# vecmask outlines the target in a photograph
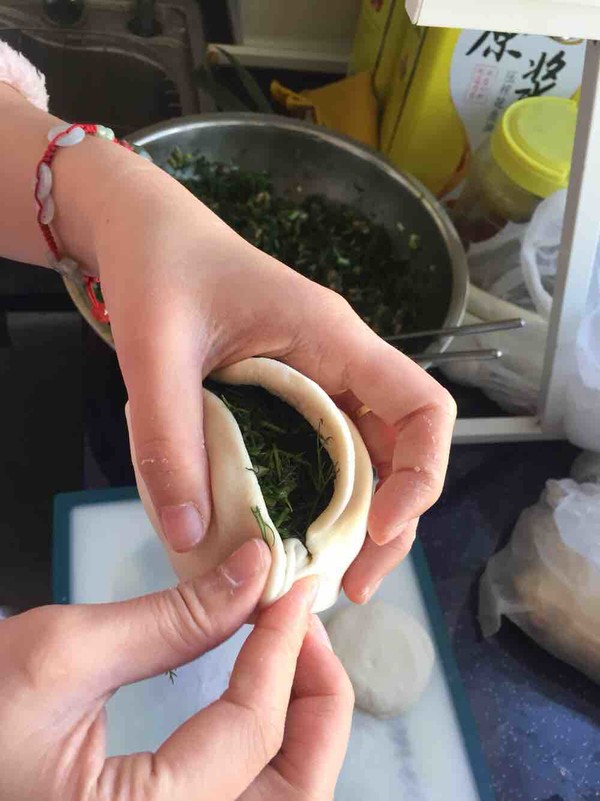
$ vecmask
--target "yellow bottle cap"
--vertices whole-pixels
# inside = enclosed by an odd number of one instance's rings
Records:
[[[556,97],[542,96],[523,99],[508,107],[495,128],[491,138],[491,150],[493,158],[510,179],[525,190],[543,199],[568,184],[577,117],[577,103],[571,99]]]

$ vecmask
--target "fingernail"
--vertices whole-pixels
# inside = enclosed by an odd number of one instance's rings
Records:
[[[310,621],[310,628],[312,632],[328,649],[333,650],[332,645],[324,625],[317,615],[313,614]]]
[[[383,532],[382,536],[378,537],[378,544],[384,545],[396,539],[402,535],[406,529],[408,522],[404,522],[399,525],[393,527]]]
[[[204,522],[196,504],[190,503],[162,507],[160,517],[164,535],[171,548],[177,552],[184,552],[196,545],[203,539],[205,532]]]
[[[307,597],[307,606],[309,610],[312,609],[314,603],[316,599],[319,589],[320,581],[318,575],[313,575],[308,578],[311,582],[310,590]]]
[[[362,593],[361,602],[364,603],[368,602],[374,596],[378,590],[381,584],[383,579],[381,579],[369,586],[364,589]]]
[[[222,573],[233,586],[239,586],[264,570],[268,562],[269,549],[261,540],[255,539],[246,542],[227,559],[222,565],[220,569]]]
[[[419,518],[412,518],[381,532],[376,538],[372,537],[377,545],[384,545],[392,541],[401,537],[409,532],[413,534],[416,532],[416,525],[418,522]]]
[[[315,573],[305,577],[298,582],[293,584],[289,591],[299,593],[303,611],[310,613],[315,602],[319,589],[320,579]]]

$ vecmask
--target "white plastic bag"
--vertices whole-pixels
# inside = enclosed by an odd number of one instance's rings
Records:
[[[466,362],[445,365],[442,370],[449,378],[459,383],[478,387],[508,412],[533,413],[537,411],[549,316],[551,311],[566,201],[566,190],[560,190],[543,201],[536,210],[530,223],[522,225],[510,223],[491,239],[471,246],[468,255],[471,286],[468,301],[468,315],[464,322],[485,321],[520,316],[525,317],[527,326],[524,332],[507,332],[453,341],[450,350],[495,347],[503,352],[503,358],[494,362]],[[600,451],[600,249],[599,247],[585,315],[580,325],[565,401],[565,427],[568,438],[581,447]]]
[[[509,223],[491,239],[470,245],[468,256],[471,284],[465,323],[497,320],[512,317],[525,317],[526,329],[458,339],[452,343],[450,350],[492,348],[502,350],[503,357],[497,361],[450,363],[441,368],[447,377],[459,383],[478,387],[506,411],[531,414],[537,411],[547,332],[547,322],[551,308],[567,191],[561,190],[545,200],[538,206],[530,223],[522,224]]]
[[[569,440],[580,447],[600,452],[600,305],[597,310],[583,319],[578,332],[575,349],[575,372],[568,383],[565,416],[565,430]]]
[[[573,480],[579,483],[596,483],[600,484],[600,453],[589,451],[583,451],[575,460],[571,468],[570,475]]]
[[[479,619],[484,636],[490,636],[499,630],[502,615],[508,617],[540,645],[559,658],[573,665],[594,680],[600,683],[600,485],[592,483],[578,484],[571,479],[547,482],[545,491],[536,505],[523,511],[505,548],[490,559],[480,582]]]
[[[490,239],[470,244],[467,255],[471,283],[484,291],[489,292],[504,300],[532,310],[536,310],[526,288],[522,274],[520,258],[522,243],[528,224],[509,223]],[[496,290],[499,281],[502,292]]]
[[[467,254],[471,280],[476,286],[499,298],[526,309],[535,311],[545,319],[549,319],[561,240],[566,200],[566,190],[560,190],[540,203],[529,223],[521,224],[509,223],[492,238],[471,245]]]
[[[546,199],[539,205],[526,229],[522,242],[520,257],[522,275],[528,295],[531,299],[538,313],[545,319],[549,319],[552,303],[552,296],[556,277],[558,258],[562,237],[562,231],[567,195],[567,189],[557,191]]]

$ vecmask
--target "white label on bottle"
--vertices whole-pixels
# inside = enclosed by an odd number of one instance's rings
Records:
[[[461,33],[454,51],[450,73],[450,90],[453,103],[464,124],[472,151],[476,150],[486,136],[490,134],[497,120],[508,105],[524,97],[546,95],[571,97],[580,86],[586,43],[582,40],[562,40],[545,36],[466,30]]]

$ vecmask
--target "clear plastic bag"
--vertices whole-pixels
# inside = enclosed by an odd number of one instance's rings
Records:
[[[452,343],[450,350],[492,348],[501,350],[503,355],[500,361],[449,363],[441,368],[447,377],[459,383],[478,387],[505,410],[517,414],[537,412],[547,332],[547,322],[551,308],[567,191],[561,190],[543,201],[536,210],[531,221],[524,224],[509,223],[491,239],[471,245],[468,252],[469,269],[471,284],[468,301],[468,313],[464,323],[496,320],[511,317],[525,317],[527,327],[521,331],[504,332],[478,337],[470,337]]]
[[[478,243],[472,243],[468,250],[469,277],[473,285],[502,299],[528,309],[536,310],[526,288],[522,274],[520,259],[522,243],[528,224],[509,223],[491,238]],[[499,282],[501,293],[497,292]]]
[[[575,460],[571,468],[570,475],[572,479],[579,483],[596,483],[600,484],[600,453],[589,451],[583,451]]]
[[[565,417],[565,430],[569,440],[580,447],[600,452],[600,308],[586,316],[580,325],[575,346],[575,372],[568,384]]]
[[[559,190],[542,202],[535,212],[524,234],[520,253],[521,273],[527,293],[539,314],[547,320],[550,315],[559,253],[561,244],[563,223],[567,194],[567,190]]]
[[[535,312],[547,320],[550,314],[562,233],[562,227],[566,201],[566,190],[560,190],[543,201],[538,207],[529,223],[521,224],[509,223],[492,238],[470,246],[468,253],[469,270],[472,282],[478,287],[501,299]]]
[[[502,614],[510,619],[544,648],[600,683],[600,485],[593,483],[578,484],[570,478],[558,481],[550,480],[538,503],[522,512],[506,547],[490,559],[480,582],[479,619],[484,636],[491,636],[499,630]]]
[[[533,413],[537,411],[549,316],[551,311],[566,201],[566,190],[561,190],[542,201],[528,224],[508,224],[490,240],[471,245],[468,255],[471,284],[466,323],[522,316],[526,321],[525,331],[499,333],[481,337],[473,337],[452,343],[450,350],[493,347],[503,351],[503,359],[491,362],[449,364],[441,368],[451,380],[480,388],[508,412]],[[573,369],[567,385],[565,409],[565,429],[569,440],[581,447],[600,451],[600,247],[598,250],[585,315],[579,327],[572,363]]]

